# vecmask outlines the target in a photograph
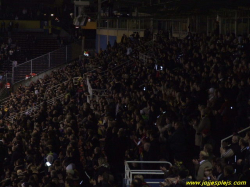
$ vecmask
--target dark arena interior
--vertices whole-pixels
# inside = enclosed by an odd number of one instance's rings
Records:
[[[0,0],[0,187],[186,187],[211,186],[250,187],[250,21],[250,0],[93,0]]]

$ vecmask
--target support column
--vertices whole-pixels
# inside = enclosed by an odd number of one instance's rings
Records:
[[[82,39],[82,52],[86,51],[85,50],[85,36],[83,36]]]
[[[65,48],[66,52],[66,62],[68,62],[68,46],[66,44],[66,50]]]
[[[219,18],[219,34],[221,34],[222,30],[222,20],[220,16]]]
[[[12,85],[14,85],[14,76],[15,72],[14,74],[15,69],[13,63],[12,64]]]
[[[109,24],[110,20],[107,20],[107,43],[108,45],[109,37]]]
[[[235,13],[235,35],[237,35],[237,10]]]
[[[181,19],[179,22],[179,38],[180,40],[181,32]]]
[[[249,17],[248,15],[247,22],[247,37],[249,34],[249,23],[250,25],[249,21]]]
[[[101,0],[98,0],[98,27],[100,28],[101,14]]]
[[[196,33],[198,33],[198,17],[196,15]]]
[[[32,64],[33,62],[31,59],[31,73],[34,73],[32,72],[33,70]]]
[[[49,69],[51,65],[50,64],[51,61],[49,60],[51,59],[50,54],[52,53],[49,53],[48,56],[48,67]]]
[[[74,18],[77,17],[76,14],[76,5],[74,5]]]
[[[139,20],[139,33],[140,31],[140,18]]]
[[[99,54],[100,51],[100,33],[99,35],[97,31],[98,37],[98,49],[97,50]]]
[[[117,17],[116,24],[117,35],[118,37],[118,32],[119,24],[118,19]]]
[[[150,28],[153,35],[154,29],[153,18],[151,18],[150,21],[150,27],[152,28]]]
[[[97,51],[99,54],[100,50],[100,33],[98,32],[100,28],[101,16],[101,0],[98,0],[98,27],[97,31],[98,37],[98,47]]]
[[[207,35],[208,37],[209,29],[209,20],[207,15]]]
[[[224,18],[225,22],[225,28],[224,32],[226,32],[222,34],[225,34],[227,33],[227,18]]]
[[[127,23],[127,34],[129,38],[129,21],[130,20],[126,19]]]

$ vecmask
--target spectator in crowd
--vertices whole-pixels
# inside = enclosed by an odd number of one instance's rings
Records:
[[[199,161],[197,160],[195,160],[195,163],[197,167],[197,171],[196,180],[198,181],[202,181],[204,177],[205,168],[212,168],[212,164],[207,160],[209,157],[208,153],[204,152],[206,151],[201,151],[199,157]]]
[[[238,178],[236,174],[234,173],[234,169],[232,165],[227,165],[224,167],[223,176],[223,180],[227,181],[231,181],[233,182],[238,180]]]
[[[196,131],[195,140],[195,144],[198,148],[199,147],[202,145],[202,132],[205,130],[210,130],[211,124],[210,125],[210,120],[208,116],[208,111],[209,113],[208,109],[202,109],[201,112],[201,120],[199,124],[197,125],[194,124],[193,127]]]
[[[4,187],[15,183],[16,187],[22,184],[36,186],[61,186],[78,186],[82,184],[86,186],[121,186],[121,175],[124,159],[148,161],[170,160],[173,164],[166,176],[172,184],[178,176],[180,180],[186,180],[189,174],[180,172],[185,169],[192,171],[192,154],[203,149],[200,153],[199,160],[193,160],[196,167],[196,173],[193,178],[200,181],[209,176],[212,180],[237,180],[234,170],[235,164],[234,155],[239,158],[237,165],[243,168],[235,173],[245,179],[249,178],[249,148],[242,156],[241,149],[242,143],[237,133],[233,136],[231,145],[223,143],[220,156],[216,153],[215,149],[219,149],[220,143],[217,139],[213,140],[214,134],[227,129],[226,135],[233,133],[233,128],[243,123],[237,117],[242,115],[248,118],[242,110],[246,107],[240,98],[242,94],[249,98],[249,93],[238,89],[238,85],[244,86],[249,73],[247,62],[248,54],[245,50],[237,48],[237,41],[234,35],[222,37],[216,35],[208,36],[200,34],[192,34],[183,40],[175,38],[164,37],[162,32],[153,44],[142,38],[138,41],[132,40],[124,35],[121,43],[102,51],[83,68],[81,62],[76,61],[26,86],[21,85],[3,105],[0,118],[2,146],[1,159],[1,180]],[[144,164],[129,164],[130,168],[148,169],[155,169],[160,168],[154,164],[148,165]],[[143,63],[139,58],[139,53],[147,54],[151,57]],[[143,185],[143,179],[134,179],[131,186],[139,186]],[[215,156],[225,158],[227,165],[217,162]],[[76,83],[72,82],[74,77],[83,77]],[[164,154],[159,150],[162,146],[168,152]],[[249,143],[249,132],[244,139]],[[211,168],[216,173],[211,177]],[[237,107],[233,104],[237,102],[237,95],[239,95]],[[128,47],[130,53],[126,56]],[[228,158],[228,153],[233,154]],[[212,168],[212,161],[215,168]]]
[[[206,144],[210,144],[213,148],[215,147],[216,143],[215,141],[211,135],[210,131],[207,129],[206,129],[202,131],[202,140],[201,149],[202,149],[204,148]]]
[[[224,174],[223,173],[225,164],[222,160],[218,160],[216,163],[216,173],[214,179],[215,180],[220,181],[224,178]]]
[[[177,158],[181,158],[181,160],[184,160],[185,158],[185,156],[183,155],[187,154],[186,132],[184,130],[180,122],[174,122],[174,129],[175,129],[173,133],[169,136],[169,141],[168,139],[171,155],[172,153],[172,158],[179,157]]]

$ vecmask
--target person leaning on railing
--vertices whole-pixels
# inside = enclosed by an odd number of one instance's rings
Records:
[[[250,140],[248,140],[248,146],[246,147],[246,151],[244,155],[246,155],[241,159],[237,160],[237,164],[242,167],[242,169],[244,173],[248,172],[248,171],[250,168]]]
[[[189,176],[189,171],[185,169],[183,169],[179,171],[177,177],[171,178],[166,178],[164,182],[160,183],[160,186],[163,187],[169,186],[170,187],[182,187],[186,186],[186,182],[192,180],[192,178],[193,177]]]

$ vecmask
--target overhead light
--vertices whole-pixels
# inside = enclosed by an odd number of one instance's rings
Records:
[[[53,15],[55,14],[51,14],[51,17],[55,16]]]
[[[46,14],[43,15],[46,16]]]
[[[91,18],[88,18],[88,22],[91,22]]]
[[[70,13],[70,16],[73,16],[73,13]]]
[[[80,28],[78,27],[80,26],[75,26],[76,29]]]

